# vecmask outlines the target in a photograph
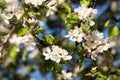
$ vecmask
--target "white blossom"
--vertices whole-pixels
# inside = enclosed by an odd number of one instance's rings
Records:
[[[6,10],[9,11],[13,11],[17,10],[18,6],[18,0],[5,0],[7,4],[7,6]]]
[[[9,40],[9,42],[16,45],[17,46],[21,45],[19,44],[24,44],[26,47],[27,52],[28,51],[33,50],[36,44],[35,43],[33,40],[33,37],[29,34],[22,37],[18,37],[15,33]]]
[[[9,42],[13,44],[20,45],[21,41],[21,37],[17,37],[17,35],[16,34],[12,35],[12,36],[9,40]]]
[[[93,31],[89,31],[84,37],[84,38],[86,41],[87,42],[83,45],[85,49],[87,49],[88,52],[91,53],[91,58],[95,60],[96,56],[97,58],[97,53],[101,53],[109,49],[110,47],[110,43],[109,45],[108,39],[104,39],[104,36],[102,32],[100,33],[99,31],[95,30]]]
[[[85,34],[84,33],[82,30],[82,28],[75,27],[75,29],[69,31],[67,36],[66,34],[65,37],[71,39],[69,40],[76,42],[74,41],[80,42],[84,39],[81,38],[83,38]]]
[[[26,5],[27,4],[31,4],[30,3],[36,7],[42,5],[43,2],[47,0],[25,0]]]
[[[31,19],[28,19],[28,23],[32,25],[34,25],[39,21],[34,18]]]
[[[5,10],[1,10],[0,8],[0,25],[2,26],[9,25],[9,18],[10,20],[13,16],[13,14]]]
[[[64,80],[72,80],[72,75],[74,75],[70,72],[65,71],[67,70],[62,70],[62,73]]]
[[[56,78],[58,79],[56,80],[73,80],[73,73],[71,72],[67,72],[66,70],[62,70],[61,72],[62,74]]]
[[[49,9],[46,14],[46,16],[49,16],[54,14],[57,10],[56,6],[57,7],[56,1],[52,0],[54,1],[50,1],[47,5]]]
[[[52,1],[48,2],[47,7],[48,5],[49,10],[47,11],[46,16],[54,15],[54,14],[57,10],[57,5],[59,5],[63,3],[64,3],[65,0],[50,0]]]
[[[82,6],[78,8],[73,11],[78,14],[78,18],[87,24],[90,24],[88,25],[93,26],[95,24],[94,21],[91,20],[94,19],[96,14],[97,14],[97,9],[89,8],[88,8],[83,5],[80,5]]]
[[[102,44],[103,38],[104,38],[103,33],[101,33],[96,30],[92,31],[88,31],[90,32],[85,36],[84,37],[88,46],[90,47],[88,48],[95,49],[98,45]]]
[[[66,50],[54,45],[52,45],[52,46],[44,48],[43,51],[43,55],[45,56],[45,60],[49,60],[49,59],[56,62],[57,63],[58,63],[62,60],[60,59],[67,60],[73,59],[72,58],[72,56],[68,55],[68,52]]]

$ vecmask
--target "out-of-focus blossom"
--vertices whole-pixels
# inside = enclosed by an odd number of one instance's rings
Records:
[[[24,12],[24,11],[19,8],[14,12],[14,14],[18,20],[20,19]]]
[[[91,26],[93,26],[95,24],[93,20],[91,19],[94,19],[96,14],[97,14],[97,9],[89,8],[88,8],[83,5],[80,5],[82,6],[78,8],[73,11],[78,14],[78,18],[87,24]]]
[[[82,30],[82,28],[75,27],[75,29],[74,30],[70,30],[68,33],[68,35],[65,35],[65,38],[69,38],[70,40],[76,42],[74,41],[81,42],[82,41],[85,34],[84,33]]]
[[[43,55],[45,56],[45,60],[49,60],[49,59],[56,62],[57,63],[58,63],[62,60],[61,59],[65,60],[69,60],[72,59],[72,56],[68,55],[68,52],[66,50],[54,45],[50,46],[52,47],[47,47],[43,49]]]
[[[31,19],[28,19],[28,23],[32,25],[34,25],[39,21],[34,18]]]
[[[63,3],[64,3],[65,0],[50,0],[52,1],[48,2],[47,7],[48,5],[49,10],[47,11],[46,16],[49,16],[54,14],[57,10],[57,5],[59,5]]]
[[[66,70],[62,70],[62,72],[64,80],[72,80],[72,73],[70,72],[66,72]]]
[[[27,4],[31,4],[35,6],[36,7],[42,5],[43,2],[47,0],[25,0],[26,5]]]
[[[9,11],[13,11],[17,10],[18,6],[18,0],[5,0],[7,4],[7,6],[6,10]]]
[[[46,14],[46,16],[49,16],[54,14],[57,10],[56,6],[57,7],[56,1],[50,1],[47,5],[49,9]]]
[[[9,40],[9,42],[13,44],[20,45],[21,41],[21,37],[17,37],[17,35],[16,34],[12,35],[12,36]]]
[[[86,43],[83,45],[85,49],[87,49],[88,52],[91,53],[91,58],[94,59],[95,59],[95,58],[97,55],[97,53],[102,53],[104,51],[108,50],[110,47],[110,43],[109,45],[108,39],[104,39],[103,33],[102,32],[100,33],[99,31],[95,30],[93,31],[89,31],[86,36],[84,36],[85,41],[86,39]]]
[[[33,37],[29,34],[22,37],[17,37],[17,35],[15,33],[9,40],[9,42],[18,46],[21,44],[24,44],[26,46],[26,50],[29,51],[29,50],[33,50],[35,46],[35,42],[33,41]]]
[[[36,58],[38,55],[39,51],[36,47],[35,51],[34,49],[33,52],[32,52],[27,56],[31,59]]]
[[[65,70],[60,71],[62,72],[62,75],[57,77],[57,80],[73,80],[73,73],[72,72],[68,72]]]
[[[1,10],[0,8],[0,26],[4,26],[3,27],[6,25],[9,25],[9,18],[10,20],[13,16],[13,14],[5,10]]]

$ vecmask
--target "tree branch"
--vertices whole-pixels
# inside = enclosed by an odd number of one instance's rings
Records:
[[[5,47],[6,44],[7,46],[7,42],[8,43],[12,33],[13,33],[17,26],[20,21],[21,21],[25,14],[25,13],[24,11],[21,15],[21,16],[14,26],[13,26],[12,30],[10,30],[9,34],[8,32],[9,37],[7,38],[6,43],[5,41],[2,45],[1,52],[0,50],[1,54],[2,55],[3,55],[3,51]],[[1,56],[0,58],[1,60]]]

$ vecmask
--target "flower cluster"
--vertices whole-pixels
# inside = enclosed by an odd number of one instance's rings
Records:
[[[85,45],[84,43],[84,49],[85,47],[90,54],[91,52],[91,58],[94,59],[95,59],[96,55],[96,53],[102,53],[104,51],[108,50],[109,47],[110,49],[110,43],[109,45],[108,39],[104,39],[104,37],[103,33],[98,32],[100,31],[95,30],[93,31],[89,31],[85,37],[84,37],[86,41]]]
[[[15,33],[9,40],[9,41],[11,44],[15,44],[17,46],[21,45],[19,44],[24,44],[26,47],[27,52],[28,51],[33,50],[35,46],[35,42],[33,42],[33,37],[29,34],[22,37],[17,37],[17,35]]]
[[[7,5],[6,11],[7,10],[8,11],[12,11],[13,12],[17,10],[18,6],[18,0],[5,0],[5,1]]]
[[[76,26],[74,30],[71,30],[67,33],[69,34],[64,37],[69,38],[71,38],[69,39],[73,41],[76,42],[74,41],[81,42],[82,42],[84,38],[85,43],[83,45],[84,48],[87,49],[88,52],[92,54],[91,55],[92,59],[94,59],[96,55],[96,53],[102,53],[104,51],[108,50],[109,47],[110,49],[110,43],[109,45],[108,39],[104,39],[104,37],[103,33],[100,33],[100,32],[96,30],[92,31],[89,31],[86,33],[83,32],[82,28],[78,28]]]
[[[70,38],[71,41],[75,41],[80,42],[82,41],[85,34],[82,29],[82,28],[75,27],[75,29],[73,30],[71,30],[67,33],[69,34],[64,37],[66,38]]]
[[[72,72],[67,72],[66,70],[62,70],[62,75],[58,77],[57,76],[57,80],[63,80],[61,79],[68,80],[73,80],[73,76],[72,78],[73,74]]]
[[[9,18],[10,20],[13,16],[14,15],[5,10],[4,11],[0,9],[0,26],[3,27],[6,25],[9,25]]]
[[[87,24],[90,24],[88,25],[93,26],[95,24],[93,20],[91,19],[94,19],[96,14],[97,14],[97,9],[89,8],[88,8],[83,5],[80,5],[82,6],[78,8],[73,11],[78,14],[78,18]]]
[[[50,0],[52,1],[48,2],[47,7],[48,5],[49,10],[47,11],[46,16],[49,16],[54,14],[57,10],[57,5],[59,5],[63,3],[65,1],[63,0]]]
[[[61,59],[65,60],[69,60],[72,59],[72,56],[67,54],[69,53],[66,51],[66,50],[54,45],[52,45],[52,46],[44,48],[43,51],[43,55],[45,56],[45,60],[49,60],[49,59],[56,62],[57,63],[58,63],[62,60]]]
[[[26,5],[27,4],[31,4],[35,6],[36,7],[40,5],[42,5],[43,2],[47,0],[25,0]]]
[[[49,1],[45,0],[25,0],[26,5],[27,4],[31,4],[35,6],[36,7],[42,5],[42,3],[46,1],[46,4],[48,8],[48,11],[46,12],[46,16],[49,16],[54,14],[57,10],[57,5],[63,4],[62,3],[66,0],[53,0]]]

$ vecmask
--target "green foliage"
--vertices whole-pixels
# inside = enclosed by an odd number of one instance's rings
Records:
[[[47,61],[45,66],[47,71],[51,71],[54,70],[54,62],[50,61]]]
[[[6,7],[6,5],[5,0],[0,0],[0,9],[5,9]]]
[[[27,66],[26,69],[25,73],[27,74],[34,71],[36,68],[35,66]]]
[[[44,41],[49,44],[53,44],[54,38],[52,35],[47,35],[43,36],[43,41]]]
[[[10,57],[15,58],[16,58],[16,57],[18,54],[14,46],[11,46],[9,49],[9,53]]]
[[[84,23],[84,27],[83,28],[85,32],[89,31],[90,30],[90,26],[85,24]]]
[[[64,4],[61,4],[67,11],[69,15],[71,13],[71,9],[69,5],[65,3],[62,3]]]
[[[107,27],[109,26],[110,22],[110,20],[109,20],[107,21],[106,21],[104,26]]]
[[[22,52],[22,60],[25,61],[27,56],[27,52],[28,51],[24,50]]]
[[[67,16],[67,15],[71,13],[71,9],[69,5],[65,3],[62,4],[58,6],[59,11],[58,12],[58,16],[63,20],[65,20]]]
[[[82,4],[86,6],[87,8],[89,6],[90,2],[90,0],[80,0],[80,4]]]
[[[85,76],[97,76],[98,78],[98,80],[107,80],[107,77],[100,72],[95,69],[96,70],[92,70],[92,68],[89,73],[85,74]]]
[[[26,28],[24,28],[26,27],[22,28],[18,31],[17,36],[23,36],[31,32]]]
[[[45,32],[45,31],[42,26],[36,26],[33,30],[34,35],[35,34],[39,34],[41,32]]]
[[[110,38],[113,39],[119,34],[119,30],[117,26],[113,26],[109,27],[108,33]]]
[[[66,19],[66,23],[65,21],[66,25],[66,26],[70,27],[77,26],[80,24],[79,21],[77,14],[73,13],[72,13],[68,15]]]
[[[100,72],[96,72],[96,74],[100,79],[101,80],[106,80],[108,78],[105,76]]]

